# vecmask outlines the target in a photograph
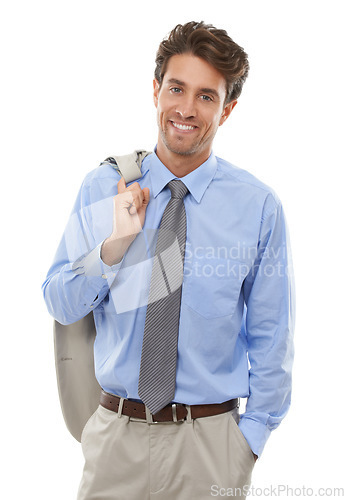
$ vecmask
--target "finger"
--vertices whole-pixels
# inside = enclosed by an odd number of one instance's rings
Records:
[[[122,193],[125,192],[126,188],[126,183],[124,178],[122,176],[121,179],[118,181],[117,186],[118,189],[118,193]]]
[[[142,192],[141,187],[138,182],[135,182],[128,186],[127,187],[125,181],[122,177],[121,179],[118,183],[118,193],[120,194],[127,193],[132,197],[131,199],[131,203],[135,205],[138,210],[141,206],[144,198],[144,196]]]
[[[134,191],[141,190],[141,187],[139,183],[137,182],[132,183],[129,187],[128,185],[127,189],[129,191]]]
[[[142,191],[139,185],[139,190],[131,193],[133,196],[133,200],[132,205],[129,209],[129,214],[134,215],[138,210],[142,209],[146,210],[146,208],[149,202],[150,198],[150,193],[149,188],[143,188]]]
[[[143,199],[142,205],[145,210],[148,204],[150,199],[150,192],[149,188],[146,187],[142,189],[143,195]]]
[[[139,184],[135,183],[137,185],[131,185],[127,190],[132,196],[133,198],[133,202],[137,210],[140,209],[143,203],[144,199],[144,193]],[[134,189],[129,189],[132,188]]]

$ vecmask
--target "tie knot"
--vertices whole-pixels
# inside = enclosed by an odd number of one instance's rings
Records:
[[[174,179],[168,183],[168,186],[171,192],[171,198],[176,198],[183,199],[186,194],[188,193],[188,189],[182,181],[177,179]]]

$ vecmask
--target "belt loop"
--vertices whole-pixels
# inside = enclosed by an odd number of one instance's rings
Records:
[[[146,420],[147,424],[152,424],[157,423],[153,421],[153,418],[151,413],[148,407],[145,405]]]
[[[190,405],[185,405],[186,409],[187,409],[187,413],[186,422],[188,423],[192,423],[191,413],[191,409]]]
[[[124,398],[121,397],[119,403],[118,413],[117,414],[118,418],[121,418],[122,416],[122,412],[123,408]]]
[[[178,422],[177,415],[177,407],[175,403],[173,403],[171,409],[172,407],[172,412],[173,422]]]

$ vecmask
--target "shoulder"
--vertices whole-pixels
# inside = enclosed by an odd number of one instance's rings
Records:
[[[217,174],[223,182],[225,181],[234,186],[235,189],[242,191],[244,196],[249,197],[261,202],[264,206],[264,212],[271,212],[276,209],[281,205],[281,201],[275,191],[269,186],[260,180],[248,171],[240,168],[233,164],[221,158],[217,157]]]
[[[118,172],[111,164],[103,162],[96,168],[88,172],[85,177],[83,183],[84,187],[92,187],[93,184],[104,180],[110,180],[110,179],[118,181],[120,179],[120,175]]]
[[[111,164],[103,163],[100,166],[88,172],[84,178],[81,187],[80,193],[82,204],[87,205],[98,202],[104,199],[115,196],[117,193],[117,184],[120,179],[120,175]]]

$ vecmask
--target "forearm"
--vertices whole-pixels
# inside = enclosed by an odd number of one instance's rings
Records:
[[[267,347],[267,357],[256,356],[256,352],[250,352],[249,356],[252,361],[249,376],[249,396],[247,402],[245,413],[241,416],[240,429],[245,436],[254,453],[260,456],[272,430],[278,427],[281,422],[286,415],[289,409],[291,401],[291,376],[293,356],[292,331],[286,333],[285,341],[277,340],[277,344]],[[253,361],[257,358],[257,362]]]
[[[49,312],[56,320],[62,324],[70,324],[80,319],[85,316],[101,302],[107,294],[112,283],[115,278],[117,268],[108,266],[103,263],[99,257],[100,249],[100,245],[88,254],[79,259],[73,263],[66,263],[63,265],[55,264],[49,272],[47,278],[42,287],[45,301]]]

